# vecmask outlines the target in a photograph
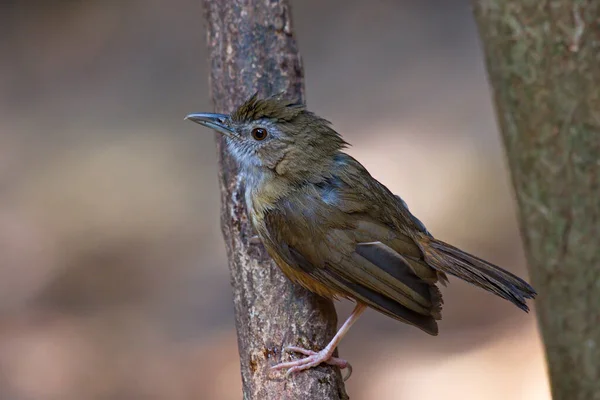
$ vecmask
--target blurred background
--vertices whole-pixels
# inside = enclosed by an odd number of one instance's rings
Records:
[[[214,142],[207,130],[182,119],[189,112],[210,111],[205,30],[200,0],[25,1],[13,0],[0,4],[0,400],[165,399],[241,399],[241,389],[228,269],[219,224],[219,197]],[[353,146],[349,152],[365,164],[372,174],[403,198],[434,234],[526,277],[510,183],[495,122],[480,48],[468,0],[293,1],[295,29],[304,61],[309,108],[328,118]],[[444,291],[446,304],[440,337],[430,337],[369,310],[341,344],[341,354],[352,362],[355,373],[346,386],[352,399],[515,399],[544,400],[550,398],[541,345],[534,319],[507,303],[453,279]],[[339,304],[340,319],[345,319],[351,306]]]

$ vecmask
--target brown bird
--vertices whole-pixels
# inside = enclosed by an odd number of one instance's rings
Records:
[[[304,106],[284,99],[279,95],[263,99],[254,95],[230,115],[206,113],[190,114],[186,118],[224,134],[230,151],[238,162],[245,185],[245,199],[249,217],[260,239],[270,255],[289,279],[322,296],[333,298],[343,297],[356,301],[355,309],[326,347],[318,352],[296,347],[285,348],[306,355],[303,359],[276,365],[273,369],[288,369],[287,374],[311,368],[323,362],[343,368],[349,366],[348,362],[331,356],[342,338],[368,306],[390,317],[415,326],[432,335],[438,335],[437,320],[441,320],[442,296],[435,283],[447,283],[447,273],[484,289],[511,302],[524,311],[529,311],[525,300],[536,296],[534,289],[520,278],[503,269],[433,237],[421,222],[409,211],[405,202],[372,177],[358,161],[342,151],[348,145],[326,120],[306,110]]]

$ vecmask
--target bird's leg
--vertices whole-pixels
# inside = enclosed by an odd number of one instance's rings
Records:
[[[294,346],[286,347],[286,351],[298,352],[307,356],[305,358],[275,365],[271,369],[275,370],[288,369],[286,373],[286,377],[293,373],[308,369],[317,366],[322,363],[326,363],[331,365],[338,366],[341,370],[351,366],[348,362],[340,358],[332,357],[333,352],[342,339],[366,308],[366,306],[358,302],[356,307],[333,338],[325,348],[318,352],[313,351]],[[346,379],[350,376],[348,375]]]

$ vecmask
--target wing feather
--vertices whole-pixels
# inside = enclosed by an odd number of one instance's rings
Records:
[[[421,247],[404,227],[408,226],[415,231],[424,232],[424,226],[407,212],[403,212],[404,206],[402,200],[394,196],[375,180],[360,180],[359,175],[369,174],[351,157],[343,155],[338,161],[340,169],[332,172],[331,176],[322,181],[304,185],[282,198],[261,216],[264,225],[257,224],[256,228],[266,248],[290,279],[319,294],[347,297],[364,303],[370,307],[389,316],[418,327],[431,334],[437,334],[437,321],[441,318],[442,296],[435,284],[444,275],[425,264]],[[382,215],[379,210],[396,210],[402,224],[390,215]]]

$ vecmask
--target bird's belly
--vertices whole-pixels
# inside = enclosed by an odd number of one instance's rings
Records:
[[[335,298],[344,295],[332,289],[331,289],[308,274],[296,268],[291,267],[275,254],[271,254],[271,256],[287,278],[293,282],[298,284],[310,291],[321,296],[329,298]]]
[[[251,222],[268,252],[280,269],[289,280],[300,285],[308,290],[321,296],[329,298],[344,297],[343,294],[330,288],[299,268],[294,268],[287,263],[277,254],[277,250],[269,244],[269,237],[271,236],[264,222],[264,208],[260,207],[260,203],[258,202],[256,197],[252,197],[250,193],[246,192],[246,199],[249,211],[248,215],[250,216]]]

